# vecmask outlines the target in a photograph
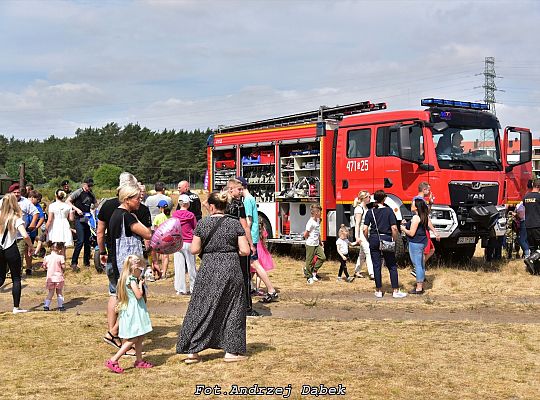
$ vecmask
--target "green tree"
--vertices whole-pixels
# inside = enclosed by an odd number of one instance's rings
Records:
[[[102,188],[106,188],[111,189],[118,186],[118,180],[119,176],[123,171],[123,169],[117,166],[109,164],[103,164],[95,170],[94,176],[94,180],[96,185]]]
[[[23,163],[25,164],[25,177],[26,181],[31,183],[40,184],[45,182],[44,169],[44,162],[39,159],[36,155],[34,155],[23,158],[18,157],[9,159],[6,163],[6,171],[9,176],[14,177],[18,177],[20,165]]]

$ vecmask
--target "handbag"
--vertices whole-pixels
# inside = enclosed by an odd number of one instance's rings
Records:
[[[391,241],[382,240],[379,232],[376,220],[373,209],[371,209],[378,237],[379,237],[379,250],[383,252],[395,253],[395,243],[393,240]]]
[[[117,271],[112,271],[119,275],[120,269],[123,268],[123,264],[129,255],[136,255],[142,258],[143,256],[143,248],[142,241],[140,237],[133,232],[131,237],[126,235],[125,218],[125,213],[122,217],[122,221],[121,234],[120,238],[117,238],[115,242],[116,248],[116,266],[118,267]]]

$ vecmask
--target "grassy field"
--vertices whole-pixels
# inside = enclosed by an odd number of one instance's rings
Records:
[[[442,264],[432,266],[428,272],[428,290],[425,296],[395,300],[388,295],[379,300],[373,297],[373,281],[358,279],[349,284],[335,282],[339,263],[330,260],[321,270],[324,280],[309,287],[301,277],[302,260],[298,257],[276,256],[277,268],[270,276],[280,292],[280,302],[256,307],[267,316],[248,320],[248,361],[234,365],[223,363],[221,351],[209,350],[202,353],[203,363],[186,366],[175,352],[177,336],[189,297],[175,295],[171,279],[150,283],[149,307],[154,328],[145,341],[146,358],[157,366],[150,370],[132,370],[132,359],[123,358],[120,363],[129,369],[122,375],[111,374],[102,364],[113,352],[101,339],[105,331],[106,278],[92,270],[66,273],[67,313],[39,312],[45,293],[43,271],[38,271],[24,281],[22,306],[36,311],[25,314],[0,313],[2,336],[0,352],[6,365],[2,375],[2,397],[12,399],[74,399],[221,398],[225,397],[258,399],[286,398],[287,391],[282,395],[219,395],[215,390],[231,392],[234,384],[251,388],[273,386],[291,388],[290,398],[316,398],[302,394],[303,385],[341,387],[346,393],[339,398],[356,399],[478,399],[537,399],[539,394],[540,310],[540,278],[527,275],[520,261],[487,265],[478,257],[469,265],[460,269]],[[0,289],[0,311],[11,310],[10,283]],[[407,290],[415,282],[407,269],[401,269],[400,282]],[[204,385],[211,394],[196,396],[197,385]],[[388,274],[383,270],[383,282],[388,293]]]

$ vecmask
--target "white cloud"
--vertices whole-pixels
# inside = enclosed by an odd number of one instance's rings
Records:
[[[495,56],[497,72],[506,78],[496,84],[509,90],[496,96],[506,104],[499,109],[504,118],[519,120],[540,132],[540,118],[533,112],[540,102],[539,91],[538,48],[540,3],[533,1],[512,2],[352,1],[150,1],[129,3],[119,2],[0,1],[0,46],[3,50],[3,62],[0,66],[0,133],[19,136],[30,132],[38,138],[53,131],[60,135],[71,135],[77,126],[95,126],[112,121],[121,123],[138,122],[153,129],[212,127],[314,109],[323,104],[332,105],[367,100],[388,101],[390,109],[418,107],[420,97],[449,97],[470,100],[483,99],[481,74],[485,56]],[[530,101],[537,101],[526,111],[521,109]]]

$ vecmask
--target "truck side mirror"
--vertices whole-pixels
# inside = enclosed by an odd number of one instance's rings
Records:
[[[411,134],[410,126],[400,126],[397,132],[398,136],[398,149],[399,157],[404,160],[417,163],[418,161],[413,159],[412,154],[412,150],[410,138],[410,132]]]
[[[532,133],[529,131],[520,131],[520,149],[519,164],[524,164],[532,160]]]

